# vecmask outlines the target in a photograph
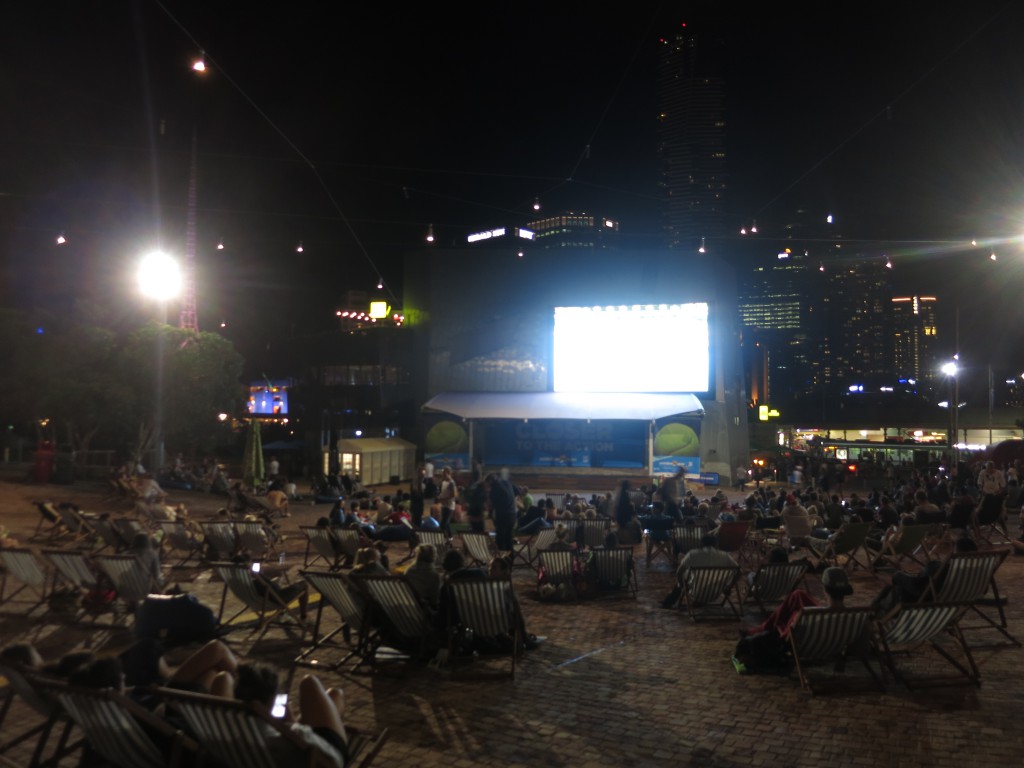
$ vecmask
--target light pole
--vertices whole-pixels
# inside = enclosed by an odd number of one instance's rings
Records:
[[[958,450],[957,446],[959,441],[958,430],[959,397],[958,378],[958,367],[955,355],[954,360],[943,365],[942,372],[949,378],[952,391],[950,402],[951,413],[952,431],[950,442],[950,447],[952,451],[954,466],[958,468],[959,464],[958,457]]]
[[[158,300],[160,307],[160,318],[162,326],[167,325],[167,301],[179,295],[182,285],[182,277],[179,264],[174,258],[160,251],[153,251],[142,258],[137,275],[139,288],[143,295]],[[154,413],[155,475],[164,467],[163,407],[163,366],[164,328],[160,327],[157,332],[156,369],[156,393]]]

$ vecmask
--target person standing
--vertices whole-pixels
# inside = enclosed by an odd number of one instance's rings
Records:
[[[437,496],[437,501],[442,508],[441,528],[447,536],[451,537],[451,523],[454,513],[458,495],[458,487],[454,479],[450,467],[445,467],[442,471],[441,481],[438,487]]]
[[[488,493],[488,500],[495,526],[495,542],[498,552],[510,552],[513,548],[513,531],[517,520],[516,497],[513,485],[509,479],[503,475],[499,476],[492,473],[488,475],[485,481]]]

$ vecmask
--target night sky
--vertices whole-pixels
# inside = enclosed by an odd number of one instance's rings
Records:
[[[756,218],[765,256],[776,252],[794,208],[835,215],[850,252],[894,255],[894,280],[961,305],[962,352],[982,361],[1019,355],[1021,309],[1022,142],[1024,138],[1024,7],[1006,2],[927,8],[927,15],[888,3],[831,4],[818,13],[754,10],[723,3],[630,3],[611,13],[589,3],[516,3],[459,12],[438,7],[216,4],[122,0],[7,4],[0,29],[0,243],[6,299],[30,303],[42,284],[59,278],[126,319],[153,310],[137,298],[131,275],[139,254],[156,243],[183,255],[192,132],[198,145],[199,327],[251,343],[269,332],[327,323],[347,290],[375,291],[380,277],[387,297],[400,304],[402,254],[419,245],[429,223],[445,245],[476,229],[527,222],[535,196],[547,212],[580,211],[617,218],[631,245],[657,247],[659,234],[653,46],[681,22],[727,36],[729,211],[737,229]],[[188,66],[202,50],[210,69],[201,79]],[[964,247],[971,237],[984,242],[976,251]]]

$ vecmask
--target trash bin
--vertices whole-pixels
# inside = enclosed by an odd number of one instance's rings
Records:
[[[70,484],[74,483],[74,452],[69,449],[62,449],[55,453],[53,468],[52,482],[60,484]]]
[[[34,481],[38,483],[50,483],[53,471],[55,452],[52,442],[46,440],[42,440],[37,443],[37,447],[35,452]]]

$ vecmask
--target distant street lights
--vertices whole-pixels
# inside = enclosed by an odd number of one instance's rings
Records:
[[[951,420],[952,426],[949,446],[952,451],[954,466],[958,467],[959,463],[958,458],[958,450],[957,446],[959,442],[958,423],[959,401],[958,366],[955,358],[953,361],[948,362],[942,366],[942,372],[949,378],[951,389],[950,407],[951,411]]]
[[[182,276],[180,266],[174,258],[160,251],[155,251],[144,256],[139,265],[137,276],[139,288],[142,294],[159,302],[161,312],[160,317],[162,326],[167,324],[167,302],[180,294],[182,286]],[[156,367],[156,393],[154,417],[155,462],[154,475],[164,467],[163,402],[163,366],[164,328],[159,328],[157,334]]]

